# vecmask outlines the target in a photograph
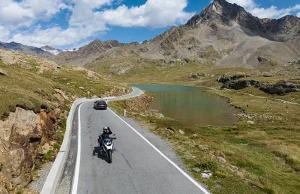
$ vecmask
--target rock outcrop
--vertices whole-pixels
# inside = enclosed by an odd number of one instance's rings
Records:
[[[246,77],[245,75],[237,74],[232,76],[224,75],[220,76],[217,80],[218,82],[223,83],[222,88],[230,89],[239,90],[252,86],[256,87],[265,92],[269,94],[271,94],[284,95],[293,92],[300,92],[300,82],[294,81],[289,82],[285,81],[281,81],[277,83],[271,84],[273,83],[260,83],[259,81],[253,80],[239,80],[239,78]]]
[[[293,92],[300,92],[300,83],[296,83],[286,82],[283,82],[285,81],[274,84],[262,84],[259,89],[267,93],[271,94],[284,95]]]
[[[252,80],[230,80],[232,81],[225,82],[222,87],[222,88],[226,88],[230,89],[239,90],[252,86],[256,86],[260,83],[258,81]]]
[[[8,73],[0,68],[0,76],[8,76]]]
[[[36,114],[32,111],[27,110],[17,107],[15,112],[11,112],[5,121],[0,121],[0,167],[0,194],[10,193],[14,193],[18,190],[23,188],[32,181],[32,170],[38,161],[40,160],[43,153],[43,145],[50,140],[56,130],[56,117],[53,111],[48,112],[48,113],[43,110],[38,114]]]

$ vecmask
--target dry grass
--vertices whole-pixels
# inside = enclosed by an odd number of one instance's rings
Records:
[[[27,64],[34,68],[25,69],[19,62],[9,65],[7,65],[0,61],[0,68],[6,72],[7,72],[8,76],[0,76],[0,95],[1,99],[0,106],[0,115],[2,119],[6,117],[10,111],[14,111],[15,107],[18,106],[38,112],[42,106],[50,108],[61,106],[63,101],[64,106],[69,106],[74,99],[80,97],[90,97],[94,95],[100,96],[100,95],[113,88],[113,84],[99,77],[97,81],[88,80],[87,72],[83,70],[82,71],[74,70],[70,67],[62,66],[50,68],[45,71],[41,72],[40,67],[45,63],[43,58],[40,62],[38,57],[32,57],[28,55],[24,55],[26,58]],[[65,99],[54,90],[59,89],[69,98]],[[24,60],[22,55],[15,53],[16,57]]]
[[[276,82],[280,80],[289,79],[291,75],[284,75],[272,77],[265,77],[260,73],[266,71],[271,71],[273,67],[267,66],[260,69],[228,68],[207,67],[195,64],[185,66],[178,66],[158,68],[152,66],[152,72],[144,70],[133,74],[128,74],[124,81],[138,83],[163,83],[172,84],[193,85],[209,87],[207,91],[228,98],[231,104],[243,110],[250,118],[242,118],[233,126],[215,127],[211,126],[207,127],[201,126],[187,126],[175,121],[167,119],[159,119],[152,114],[128,112],[132,117],[148,125],[153,132],[161,136],[171,143],[176,151],[186,164],[187,167],[196,179],[208,185],[210,190],[214,193],[281,193],[298,193],[300,186],[300,178],[299,174],[300,160],[300,140],[299,142],[300,129],[299,125],[300,121],[300,105],[296,105],[284,103],[278,99],[299,103],[300,93],[292,93],[284,96],[272,95],[267,94],[254,87],[247,88],[239,91],[229,90],[217,90],[221,86],[215,81],[217,77],[223,74],[233,74],[237,72],[241,72],[254,75],[248,79],[254,79],[266,82]],[[214,175],[211,179],[207,180],[201,178],[200,174],[192,170],[196,167],[204,171],[208,169],[212,171]],[[192,73],[204,73],[209,76],[192,81],[187,78]],[[122,106],[122,110],[126,104],[120,102],[114,106]],[[179,130],[185,131],[185,135],[180,135]],[[254,122],[254,124],[249,123],[248,121]]]

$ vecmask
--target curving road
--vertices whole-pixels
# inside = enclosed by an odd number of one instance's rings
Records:
[[[74,171],[72,181],[69,192],[81,194],[120,194],[177,194],[188,193],[192,194],[201,193],[208,193],[205,189],[190,177],[173,162],[154,146],[134,128],[132,127],[110,109],[106,110],[93,110],[93,102],[87,102],[80,105],[78,111],[78,124],[77,137],[73,139],[73,150],[77,149],[76,158],[72,157],[76,162],[73,168],[65,168],[65,171]],[[97,139],[104,126],[109,126],[116,135],[117,139],[114,142],[116,150],[113,154],[113,160],[111,164],[106,161],[106,157],[97,154],[99,149]],[[128,95],[117,98],[110,98],[110,100],[116,100],[133,97],[142,94],[141,90],[134,88],[134,92]],[[56,193],[64,193],[62,190]],[[92,155],[95,151],[95,156]]]

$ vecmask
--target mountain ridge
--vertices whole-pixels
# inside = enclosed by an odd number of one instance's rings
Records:
[[[116,40],[101,41],[99,40],[93,40],[93,41],[75,51],[65,51],[60,53],[55,57],[54,61],[57,62],[72,65],[82,66],[88,62],[89,62],[97,58],[99,54],[106,52],[108,50],[120,47],[126,44],[120,43]]]
[[[0,48],[7,50],[11,50],[21,52],[27,54],[38,56],[46,58],[52,58],[53,56],[53,54],[49,52],[44,50],[41,48],[30,46],[24,45],[20,43],[14,42],[7,43],[3,42],[0,41]]]
[[[276,61],[276,63],[283,64],[287,62],[292,61],[300,56],[300,18],[288,15],[278,19],[259,18],[254,16],[239,5],[229,3],[225,0],[215,0],[199,13],[195,15],[182,26],[174,26],[162,34],[157,36],[151,40],[145,41],[141,44],[135,42],[127,44],[112,40],[105,41],[95,40],[75,51],[64,51],[50,58],[56,62],[70,65],[83,66],[92,63],[101,65],[101,59],[113,65],[117,65],[114,61],[122,58],[122,63],[131,57],[146,60],[162,61],[162,64],[169,64],[178,60],[184,63],[195,62],[200,64],[247,67],[252,68],[259,65],[258,57]]]
[[[300,33],[300,20],[297,16],[287,15],[278,19],[272,19],[266,18],[260,19],[254,16],[248,12],[242,7],[236,4],[231,4],[224,0],[215,0],[199,14],[197,14],[186,23],[185,25],[196,27],[195,26],[198,22],[202,23],[213,18],[214,22],[218,21],[219,22],[226,25],[230,25],[233,20],[242,26],[263,37],[272,40],[276,41],[280,41],[280,37],[276,37],[276,35],[295,35]]]

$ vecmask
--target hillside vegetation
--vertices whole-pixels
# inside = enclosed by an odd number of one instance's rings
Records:
[[[178,61],[171,65],[159,65],[159,61],[146,61],[144,65],[136,66],[123,74],[113,74],[113,79],[129,83],[187,85],[199,87],[204,87],[207,92],[226,97],[230,103],[240,110],[239,121],[232,126],[217,127],[213,126],[189,126],[167,118],[162,118],[160,114],[147,111],[147,108],[141,108],[141,102],[145,99],[145,107],[149,106],[149,99],[145,97],[139,97],[142,99],[133,99],[122,102],[115,102],[114,106],[119,110],[127,109],[129,115],[143,123],[155,133],[163,137],[170,143],[186,164],[188,169],[196,179],[208,185],[212,193],[297,193],[299,189],[300,178],[299,174],[300,156],[299,131],[300,95],[299,89],[300,75],[300,67],[297,59],[293,62],[282,64],[264,60],[255,68],[229,67],[220,67],[216,65],[201,64],[197,63],[183,64]],[[272,94],[265,92],[263,88],[278,83],[283,83],[279,88],[273,87],[280,92],[280,87],[293,85],[298,88],[298,92]],[[239,83],[249,80],[260,84],[246,86],[237,84],[240,88],[234,89],[228,88],[220,89],[224,85],[221,78],[232,79],[228,82]],[[93,69],[104,75],[111,66],[104,63],[102,67],[106,68]],[[201,173],[208,169],[214,175],[209,179],[202,178]],[[125,63],[125,60],[121,60],[117,63]],[[134,104],[139,104],[138,110]],[[128,61],[133,60],[131,57]]]
[[[45,162],[54,160],[62,142],[64,136],[66,121],[70,107],[75,99],[82,97],[99,97],[121,95],[128,91],[127,87],[104,79],[98,74],[82,68],[74,67],[69,67],[51,62],[45,59],[10,51],[0,50],[0,117],[1,115],[0,126],[0,193],[20,193],[32,180],[37,178],[36,170]]]

